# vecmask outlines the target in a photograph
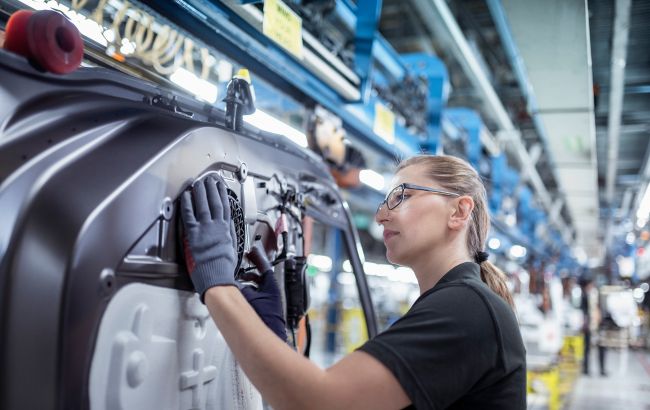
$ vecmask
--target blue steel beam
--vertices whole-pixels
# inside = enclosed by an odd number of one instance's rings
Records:
[[[330,228],[328,234],[328,239],[329,245],[328,254],[331,255],[332,265],[330,272],[330,286],[328,292],[328,306],[326,316],[327,329],[326,338],[326,351],[333,354],[337,352],[338,343],[337,336],[342,316],[340,300],[341,298],[341,287],[337,279],[338,275],[342,270],[342,266],[344,258],[344,246],[340,230],[336,228]]]
[[[401,61],[401,57],[383,37],[378,36],[374,44],[373,53],[376,63],[380,65],[391,75],[393,81],[398,82],[406,75],[407,70]]]
[[[427,139],[421,142],[422,147],[429,152],[435,153],[439,143],[441,132],[441,116],[447,101],[450,87],[449,80],[449,76],[445,65],[438,57],[424,53],[402,54],[401,59],[410,75],[414,77],[424,77],[427,81],[428,89],[428,93],[426,102],[427,106]]]
[[[481,118],[476,111],[468,108],[461,108],[451,108],[443,111],[443,115],[451,121],[457,127],[462,128],[465,132],[467,137],[466,152],[468,162],[477,170],[479,169],[479,163],[482,151],[482,147],[480,139],[480,135],[483,125]]]
[[[353,33],[354,28],[356,25],[356,16],[354,10],[353,12],[355,6],[344,0],[336,1],[334,12],[350,33]]]
[[[624,92],[626,94],[646,94],[650,93],[650,85],[629,85],[625,87]]]
[[[400,56],[388,42],[381,35],[377,34],[373,43],[372,53],[375,63],[381,65],[383,69],[389,73],[393,81],[400,81],[406,73],[406,69],[400,60]],[[350,33],[354,35],[354,31],[357,26],[357,19],[358,7],[346,0],[337,0],[334,12],[338,19]]]
[[[361,80],[360,91],[362,102],[366,102],[369,96],[371,88],[370,78],[373,62],[372,58],[374,41],[377,36],[377,27],[381,11],[382,0],[358,0],[356,19],[356,27],[354,40],[355,48],[355,71]]]

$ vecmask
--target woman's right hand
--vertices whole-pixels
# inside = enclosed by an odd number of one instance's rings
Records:
[[[256,266],[261,276],[258,282],[258,290],[251,286],[242,286],[241,291],[249,303],[254,309],[265,324],[281,339],[286,342],[287,341],[286,326],[281,299],[281,293],[278,285],[273,273],[272,266],[266,257],[265,252],[255,245],[250,252],[246,254],[247,259]]]

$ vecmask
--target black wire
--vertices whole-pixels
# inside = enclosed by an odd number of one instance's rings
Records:
[[[308,314],[305,314],[305,318],[306,338],[306,344],[304,353],[303,353],[305,357],[309,357],[310,353],[310,349],[311,345],[312,337],[311,327]]]
[[[301,234],[303,233],[302,228],[302,222],[294,212],[290,209],[285,207],[284,210],[287,213],[295,220],[300,228],[300,232]]]
[[[291,326],[290,328],[292,336],[292,340],[293,348],[297,350],[297,343],[296,338],[295,331]]]

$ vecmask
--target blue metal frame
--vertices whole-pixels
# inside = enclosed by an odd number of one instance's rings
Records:
[[[394,81],[399,81],[406,73],[406,69],[400,61],[400,54],[396,52],[390,44],[379,34],[375,32],[375,36],[372,48],[372,55],[374,58],[374,62],[380,64],[391,76]],[[358,24],[357,21],[359,12],[358,7],[345,0],[337,0],[334,11],[340,22],[344,24],[346,29],[353,33]],[[377,14],[377,22],[379,18],[379,14]],[[365,72],[359,75],[364,76]]]
[[[476,169],[478,169],[482,151],[482,145],[480,139],[480,135],[483,125],[481,118],[476,111],[468,108],[451,108],[443,110],[443,116],[457,127],[464,130],[467,138],[466,143],[466,153],[468,162]]]
[[[327,325],[326,338],[326,351],[329,353],[335,353],[338,344],[337,341],[338,325],[341,320],[341,313],[340,308],[337,303],[340,298],[341,289],[337,279],[338,274],[342,270],[342,266],[344,257],[344,245],[342,239],[340,230],[336,228],[331,228],[328,233],[329,239],[329,248],[328,253],[331,257],[332,261],[332,267],[330,273],[330,286],[328,292],[328,309],[326,313],[326,321]]]
[[[341,118],[347,130],[364,142],[391,157],[405,157],[418,152],[418,139],[396,128],[396,139],[400,142],[392,145],[377,137],[372,131],[372,121],[374,114],[369,118],[359,117],[358,103],[352,103],[343,99],[331,88],[318,78],[281,47],[270,39],[262,35],[239,16],[223,5],[215,1],[199,0],[175,0],[162,2],[151,0],[141,0],[147,6],[208,44],[218,44],[218,50],[227,57],[246,67],[255,75],[261,77],[274,86],[300,101],[304,101],[307,96]]]
[[[438,57],[423,53],[413,53],[400,56],[409,74],[416,77],[422,77],[426,79],[428,84],[427,113],[428,117],[427,128],[427,139],[421,142],[421,146],[428,152],[436,152],[439,143],[441,131],[441,119],[442,113],[449,110],[443,111],[448,99],[450,87],[448,72],[443,62]]]
[[[354,40],[355,48],[355,69],[361,80],[360,90],[361,92],[361,102],[367,101],[371,89],[371,85],[369,79],[371,75],[373,58],[373,45],[377,35],[376,31],[381,11],[382,0],[358,0],[356,19],[356,27]]]

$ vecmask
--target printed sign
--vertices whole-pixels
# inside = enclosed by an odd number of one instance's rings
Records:
[[[394,143],[395,139],[395,114],[382,104],[377,102],[375,105],[375,112],[374,125],[373,129],[375,133],[389,143]]]
[[[265,0],[264,6],[263,33],[298,58],[302,58],[303,45],[302,42],[302,20],[298,15],[280,0]]]

